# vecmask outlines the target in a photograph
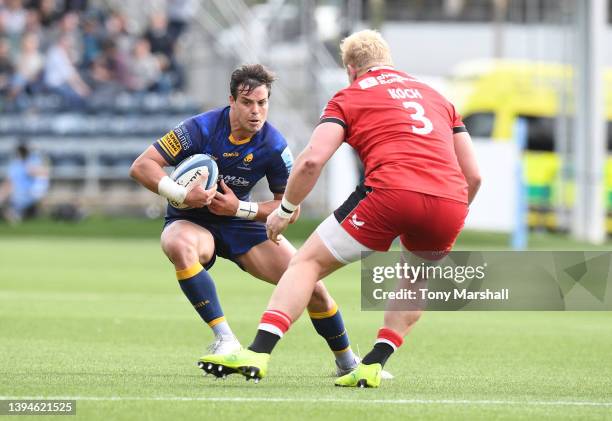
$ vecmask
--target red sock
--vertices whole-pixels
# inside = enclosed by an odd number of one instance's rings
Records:
[[[276,310],[268,310],[263,313],[257,330],[262,330],[267,331],[276,335],[282,337],[287,331],[291,325],[292,321],[290,317],[286,314],[280,311]]]
[[[398,349],[403,343],[403,338],[398,333],[391,329],[385,328],[381,328],[378,332],[376,343],[385,343],[393,347],[394,351]]]

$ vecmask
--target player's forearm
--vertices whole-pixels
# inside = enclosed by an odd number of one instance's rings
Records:
[[[481,184],[481,180],[480,177],[475,178],[470,180],[467,180],[468,186],[468,205],[470,205],[474,199],[479,189]]]
[[[481,177],[478,164],[470,135],[466,132],[462,132],[453,134],[454,148],[459,166],[464,177],[468,185],[468,203],[471,204],[481,184]]]
[[[290,175],[284,196],[291,204],[299,205],[313,189],[321,173],[324,164],[312,159],[306,154],[301,154],[297,159]]]

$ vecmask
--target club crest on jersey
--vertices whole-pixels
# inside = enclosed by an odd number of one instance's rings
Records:
[[[250,164],[252,163],[253,159],[253,153],[249,153],[243,158],[242,165],[238,167],[239,169],[251,171]]]

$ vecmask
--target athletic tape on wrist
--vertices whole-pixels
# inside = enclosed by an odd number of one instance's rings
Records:
[[[258,212],[258,203],[254,202],[239,201],[238,208],[236,212],[235,216],[242,218],[251,220],[255,218]]]
[[[187,194],[187,189],[177,183],[168,176],[164,176],[158,183],[158,193],[167,199],[177,203],[182,204]]]
[[[285,212],[290,214],[294,212],[298,207],[300,205],[295,205],[288,201],[284,195],[281,201],[280,208]]]
[[[293,213],[294,212],[287,212],[284,210],[282,205],[280,205],[277,209],[277,215],[282,218],[285,219],[290,219]]]

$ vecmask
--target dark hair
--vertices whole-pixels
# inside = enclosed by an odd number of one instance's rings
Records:
[[[26,159],[29,155],[30,151],[28,146],[27,144],[27,140],[23,139],[19,139],[17,144],[16,151],[16,152],[20,159]]]
[[[270,95],[272,82],[277,79],[273,73],[260,64],[246,64],[248,65],[243,65],[232,72],[230,83],[230,91],[233,98],[237,99],[239,92],[247,95],[260,86],[265,85],[268,90],[268,98]]]

